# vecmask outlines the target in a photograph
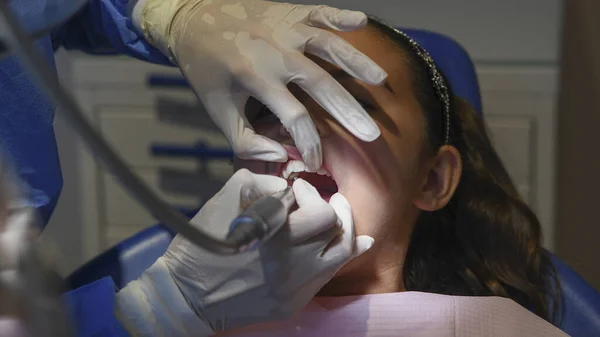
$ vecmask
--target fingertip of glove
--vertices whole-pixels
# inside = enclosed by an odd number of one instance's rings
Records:
[[[268,153],[260,157],[259,161],[276,162],[286,162],[288,159],[287,152],[286,154],[276,153]]]
[[[303,191],[303,189],[307,187],[308,184],[310,187],[310,184],[303,179],[301,178],[296,178],[292,183],[292,187],[295,193],[299,193]]]
[[[371,248],[374,244],[374,238],[371,237],[367,235],[363,235],[356,237],[355,241],[356,249],[356,256],[359,256],[371,249]]]
[[[243,151],[235,154],[236,156],[242,159],[247,160],[251,160],[273,162],[285,162],[288,160],[288,156],[287,152],[282,146],[281,149],[274,147],[270,148],[264,147]]]
[[[296,196],[297,202],[302,203],[309,201],[308,199],[318,198],[318,200],[321,200],[320,194],[318,192],[316,188],[305,180],[300,178],[298,178],[293,182],[292,186],[294,193]]]
[[[348,201],[342,194],[338,192],[331,196],[329,203],[333,206],[333,205],[338,206],[342,206],[348,208],[350,208],[350,205]]]
[[[301,178],[296,178],[293,182],[293,184],[292,185],[294,190],[303,188],[312,187],[312,185],[305,180]]]
[[[247,160],[254,160],[276,162],[285,162],[288,158],[288,154],[285,148],[279,143],[267,137],[250,132],[246,132],[241,137],[228,137],[232,145],[233,151],[237,157]]]
[[[362,12],[358,11],[346,10],[339,11],[337,23],[338,29],[343,30],[341,31],[352,30],[362,28],[366,26],[368,22],[368,16]]]
[[[308,168],[313,171],[317,171],[322,165],[322,159],[318,158],[311,157],[310,159],[303,159],[305,162]]]
[[[322,149],[320,135],[310,115],[300,115],[286,128],[290,133],[303,160],[311,170],[318,170],[322,164]]]
[[[380,67],[380,66],[373,62],[373,65],[370,70],[371,70],[371,75],[369,79],[367,80],[371,83],[368,84],[370,84],[378,86],[379,85],[383,85],[388,76],[387,72]]]
[[[300,152],[303,160],[310,170],[317,171],[322,165],[322,151],[320,139],[316,137],[316,141],[309,141],[307,137],[299,141],[301,142],[296,142],[298,149]]]
[[[381,133],[380,129],[374,121],[365,118],[365,121],[358,126],[361,127],[351,130],[354,135],[361,140],[365,142],[370,142],[374,141],[380,137]]]

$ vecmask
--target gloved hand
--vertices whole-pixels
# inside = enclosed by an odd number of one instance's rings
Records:
[[[165,254],[137,280],[130,283],[117,294],[117,313],[127,329],[136,335],[207,336],[219,331],[261,322],[282,319],[303,308],[343,265],[371,247],[373,239],[367,236],[355,237],[351,209],[346,199],[340,193],[333,196],[329,204],[322,199],[314,187],[302,180],[296,180],[292,186],[299,208],[288,216],[288,225],[260,247],[258,251],[232,256],[222,256],[205,251],[179,235],[175,238]],[[283,190],[287,187],[287,181],[279,177],[253,174],[246,170],[239,170],[219,193],[205,205],[192,221],[195,226],[199,226],[213,235],[222,238],[226,235],[229,224],[245,204],[254,199]]]
[[[71,336],[71,332],[59,297],[63,290],[55,266],[58,260],[57,252],[49,249],[47,241],[41,246],[37,241],[41,228],[38,216],[34,208],[30,206],[21,181],[13,168],[0,153],[0,317],[2,333],[14,333],[14,336],[43,336]]]
[[[26,249],[39,234],[38,219],[34,209],[28,206],[26,197],[23,192],[21,182],[10,164],[0,154],[0,277],[2,281],[10,283],[18,282],[17,275],[19,260],[24,254]]]
[[[291,94],[286,86],[291,82],[296,83],[355,136],[364,141],[374,141],[380,134],[378,127],[361,106],[335,79],[305,56],[304,52],[317,56],[338,66],[352,76],[370,84],[381,84],[387,76],[386,72],[347,42],[322,28],[347,31],[366,26],[367,18],[364,13],[321,6],[296,5],[257,0],[133,0],[138,2],[133,11],[133,20],[149,42],[171,58],[180,68],[218,127],[223,131],[237,156],[241,158],[268,161],[286,161],[287,153],[279,143],[255,134],[243,113],[248,97],[253,96],[267,106],[280,120],[291,135],[309,168],[316,170],[322,166],[322,151],[318,133],[305,107]]]

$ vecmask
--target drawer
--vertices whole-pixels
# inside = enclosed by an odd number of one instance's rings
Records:
[[[128,57],[120,56],[96,56],[90,57],[80,54],[72,55],[73,83],[78,87],[93,87],[110,85],[114,86],[129,87],[137,85],[145,86],[149,75],[166,75],[172,77],[182,77],[181,73],[178,68],[148,63]]]
[[[533,120],[529,117],[511,116],[486,116],[486,121],[490,132],[490,136],[496,149],[511,177],[516,185],[531,185],[531,173],[534,169],[535,160],[533,157],[533,149],[535,145],[535,132]]]
[[[207,178],[193,172],[186,175],[179,172],[173,172],[149,169],[134,171],[162,200],[177,207],[192,209],[198,208],[205,201],[212,197],[223,185],[225,180],[219,180]],[[157,223],[156,219],[150,214],[118,184],[115,178],[106,173],[102,179],[103,187],[104,218],[106,223],[111,225],[146,226]]]
[[[99,107],[110,106],[137,107],[152,107],[166,114],[170,113],[177,114],[179,110],[190,111],[196,111],[201,116],[205,116],[209,118],[204,108],[195,94],[189,90],[134,88],[120,88],[112,86],[91,89],[79,88],[75,88],[77,95],[81,102],[90,110],[97,111]]]
[[[102,134],[121,156],[132,166],[139,168],[155,168],[161,166],[194,168],[199,161],[193,158],[164,158],[153,156],[151,152],[151,146],[157,144],[170,144],[188,147],[200,142],[211,148],[229,149],[229,145],[225,138],[212,122],[194,111],[179,110],[177,117],[162,115],[150,107],[133,107],[117,106],[111,107],[105,106],[99,109],[97,117]],[[221,167],[227,164],[229,160],[221,160]]]

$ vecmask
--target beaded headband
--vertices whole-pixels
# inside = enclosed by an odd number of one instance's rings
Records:
[[[435,92],[442,104],[445,117],[445,127],[444,144],[449,144],[450,138],[450,113],[451,107],[449,90],[442,75],[437,68],[433,59],[427,51],[405,33],[377,19],[371,17],[370,19],[376,21],[380,24],[385,26],[392,30],[408,42],[415,53],[423,60],[427,67],[431,81],[432,81]]]

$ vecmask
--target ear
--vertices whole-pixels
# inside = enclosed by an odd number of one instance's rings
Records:
[[[440,148],[434,159],[427,164],[424,179],[417,197],[414,201],[414,205],[418,208],[424,211],[436,211],[446,206],[452,197],[459,183],[462,172],[462,162],[460,154],[456,148],[449,145],[445,145]]]

